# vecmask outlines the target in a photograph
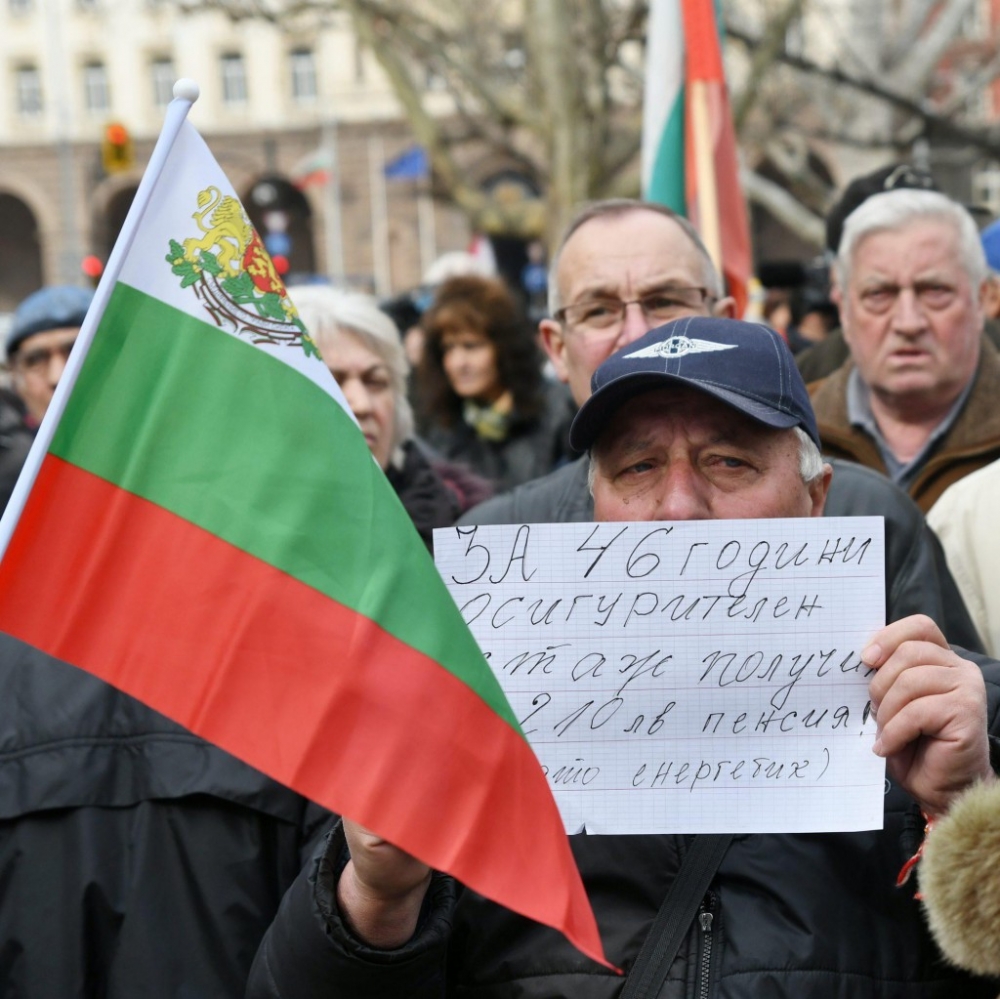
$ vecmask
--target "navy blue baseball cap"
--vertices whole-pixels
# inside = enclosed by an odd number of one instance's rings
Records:
[[[820,448],[819,433],[808,392],[785,341],[766,325],[730,319],[697,316],[679,319],[647,332],[644,336],[617,351],[598,367],[591,379],[592,394],[579,410],[570,428],[570,444],[578,451],[589,450],[623,403],[645,391],[677,385],[704,391],[762,424],[779,429],[801,427]]]
[[[17,308],[7,335],[6,350],[8,358],[14,353],[24,339],[37,333],[50,330],[81,326],[94,295],[93,290],[71,285],[58,285],[44,287],[25,298]]]

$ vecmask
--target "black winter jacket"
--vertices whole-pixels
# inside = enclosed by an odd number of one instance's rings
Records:
[[[667,999],[994,999],[1000,982],[974,979],[946,964],[930,938],[912,883],[896,888],[896,874],[919,842],[923,822],[913,802],[901,789],[887,782],[884,830],[857,833],[736,836],[658,996]],[[374,951],[353,937],[339,915],[335,899],[336,883],[346,857],[340,828],[289,891],[253,965],[247,999],[596,999],[612,999],[620,994],[624,981],[583,956],[553,930],[525,919],[435,874],[415,936],[397,951]],[[580,836],[570,840],[599,925],[607,958],[627,972],[631,968],[692,838],[677,836]],[[990,730],[1000,732],[1000,663],[987,664]]]
[[[328,813],[94,677],[0,634],[0,933],[0,996],[21,999],[228,999],[242,994],[254,953],[285,892],[334,819]]]
[[[481,439],[473,428],[460,419],[453,426],[445,427],[436,424],[428,427],[424,436],[430,447],[444,458],[464,464],[477,474],[487,479],[499,490],[509,489],[544,475],[571,456],[568,440],[568,429],[575,411],[575,407],[565,385],[546,381],[543,394],[543,407],[538,416],[529,420],[515,417],[506,438],[500,442]]]
[[[0,515],[5,509],[34,438],[36,432],[26,424],[24,408],[17,396],[7,390],[0,388]]]
[[[950,642],[974,651],[983,651],[983,646],[948,567],[938,539],[927,525],[923,515],[906,493],[882,475],[852,462],[832,459],[834,472],[825,508],[825,516],[881,516],[885,517],[886,567],[886,622],[891,622],[919,612],[933,618]],[[585,456],[544,477],[489,500],[459,518],[459,525],[492,524],[585,522],[593,521],[593,504],[587,482],[588,460]]]

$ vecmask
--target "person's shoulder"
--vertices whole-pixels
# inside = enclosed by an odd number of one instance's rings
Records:
[[[583,457],[563,465],[543,476],[525,483],[508,492],[492,498],[466,512],[459,520],[459,525],[474,525],[587,521],[592,518],[592,507],[587,481],[588,458]]]
[[[915,526],[923,520],[922,512],[906,492],[878,471],[848,460],[835,458],[824,458],[833,467],[833,475],[824,512],[826,516],[884,516],[911,521]]]
[[[928,515],[928,519],[933,525],[940,523],[959,510],[983,509],[991,513],[1000,497],[1000,460],[997,460],[963,477],[948,487],[934,504]]]
[[[823,341],[802,351],[795,356],[795,362],[806,383],[814,382],[825,378],[842,365],[849,355],[849,351],[842,330],[838,328],[830,332]]]

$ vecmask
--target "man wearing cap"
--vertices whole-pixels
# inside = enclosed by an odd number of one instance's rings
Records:
[[[613,199],[584,206],[569,224],[550,267],[549,304],[551,317],[540,323],[540,337],[559,377],[568,384],[578,406],[588,399],[593,372],[612,352],[642,335],[652,327],[683,316],[732,315],[733,300],[724,296],[721,281],[698,235],[689,222],[662,206],[628,199]],[[827,501],[828,516],[878,515],[886,518],[887,572],[887,621],[922,612],[937,621],[951,641],[979,651],[981,644],[946,566],[939,546],[909,497],[882,477],[849,462],[834,462],[835,473]],[[588,460],[584,457],[475,508],[459,519],[461,524],[593,521],[593,502],[587,484]]]
[[[926,513],[948,485],[1000,456],[1000,355],[983,333],[987,269],[977,227],[968,212],[956,202],[934,191],[894,190],[872,196],[846,218],[835,267],[833,296],[840,308],[844,334],[852,357],[829,377],[810,387],[825,454],[857,461],[890,476]]]
[[[7,504],[37,427],[46,411],[89,306],[93,292],[74,286],[50,286],[33,293],[17,307],[6,340],[6,360],[11,373],[14,397],[0,400],[0,513]]]
[[[896,876],[916,844],[907,842],[907,826],[919,813],[942,814],[959,791],[976,781],[994,782],[988,724],[1000,731],[1000,663],[974,664],[951,651],[932,621],[912,616],[880,629],[861,657],[876,670],[868,688],[880,727],[874,750],[888,762],[884,829],[856,833],[740,835],[732,840],[657,994],[664,999],[694,996],[840,998],[973,999],[995,995],[997,983],[974,979],[939,960],[911,885],[896,887]],[[694,316],[655,329],[613,354],[593,375],[593,393],[574,419],[571,440],[590,453],[596,519],[656,520],[820,516],[832,472],[819,456],[817,430],[808,396],[785,344],[766,326]],[[480,897],[346,820],[332,835],[314,867],[299,876],[257,955],[248,991],[250,997],[478,997],[485,999],[577,996],[604,999],[622,994],[622,980],[578,953],[559,935]],[[570,839],[610,961],[628,973],[691,846],[690,836],[576,836]]]

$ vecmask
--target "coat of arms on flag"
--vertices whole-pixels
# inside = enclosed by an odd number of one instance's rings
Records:
[[[255,343],[275,343],[301,347],[308,356],[320,356],[315,343],[303,324],[263,243],[238,199],[222,193],[218,187],[211,186],[199,192],[197,199],[198,208],[192,216],[202,234],[179,241],[171,238],[166,259],[183,288],[193,287],[218,326],[228,326],[236,333],[249,335]]]

